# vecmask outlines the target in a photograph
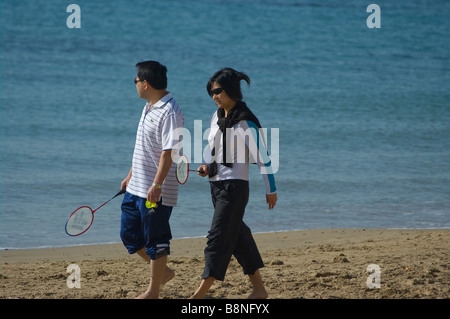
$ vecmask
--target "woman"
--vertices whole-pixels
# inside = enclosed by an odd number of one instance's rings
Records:
[[[208,174],[210,183],[212,199],[215,210],[205,250],[205,267],[200,286],[191,298],[204,298],[207,292],[215,280],[224,280],[225,274],[232,255],[234,255],[249,278],[253,287],[253,291],[248,297],[254,299],[267,298],[268,294],[263,284],[259,269],[264,265],[250,230],[243,221],[244,212],[249,196],[249,164],[252,159],[256,159],[256,163],[260,169],[266,186],[266,200],[270,210],[276,205],[277,197],[274,176],[270,172],[271,168],[270,161],[262,162],[264,158],[268,159],[267,151],[258,130],[261,126],[258,120],[242,100],[240,81],[243,80],[250,84],[250,80],[247,75],[229,68],[225,68],[220,70],[211,77],[207,84],[207,91],[219,108],[212,116],[210,133],[207,141],[211,151],[206,150],[206,154],[211,154],[211,158],[205,159],[208,164],[203,164],[198,168],[199,174],[204,177]]]

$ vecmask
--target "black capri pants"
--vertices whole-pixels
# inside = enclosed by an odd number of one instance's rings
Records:
[[[214,213],[210,231],[208,233],[208,237],[207,246],[204,251],[205,257],[205,267],[202,279],[212,277],[223,282],[232,254],[237,260],[242,267],[245,274],[253,274],[260,268],[265,267],[249,227],[243,221],[244,212],[249,198],[249,185],[248,181],[242,180],[224,180],[220,181],[210,182],[212,199],[214,207]]]

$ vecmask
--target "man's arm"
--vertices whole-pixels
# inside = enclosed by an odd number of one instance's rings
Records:
[[[152,185],[149,189],[147,195],[147,200],[151,202],[159,202],[161,195],[161,186],[165,179],[171,167],[172,163],[172,151],[171,149],[165,150],[161,153],[160,160],[158,168],[153,184],[157,184],[154,186]]]

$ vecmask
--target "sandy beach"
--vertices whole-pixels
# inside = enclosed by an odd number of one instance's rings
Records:
[[[431,230],[349,229],[320,229],[269,233],[254,235],[265,264],[261,271],[270,299],[448,299],[450,295],[450,229]],[[4,250],[0,252],[0,299],[132,299],[146,290],[149,278],[148,264],[137,256],[128,254],[122,244],[110,244],[62,248],[23,250]],[[206,242],[205,238],[173,239],[168,265],[176,271],[176,276],[163,287],[160,297],[164,299],[187,299],[198,286],[204,265],[203,252]],[[209,293],[208,298],[227,299],[245,299],[251,290],[248,278],[244,276],[238,263],[233,257],[224,282],[216,281]],[[66,271],[71,264],[78,265],[80,273],[80,288],[70,288],[67,279],[72,273]],[[375,272],[367,273],[368,265],[375,265]]]

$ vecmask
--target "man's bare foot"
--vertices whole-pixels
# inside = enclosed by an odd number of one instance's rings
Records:
[[[161,286],[162,286],[175,277],[175,272],[171,269],[168,267],[166,267],[165,270],[163,277],[161,281]],[[147,290],[147,291],[140,295],[134,298],[137,299],[157,299],[158,297],[151,294],[150,291]]]
[[[174,278],[175,274],[174,270],[173,270],[168,267],[166,267],[165,270],[163,277],[161,281],[161,285],[163,285],[167,283],[169,281]]]

